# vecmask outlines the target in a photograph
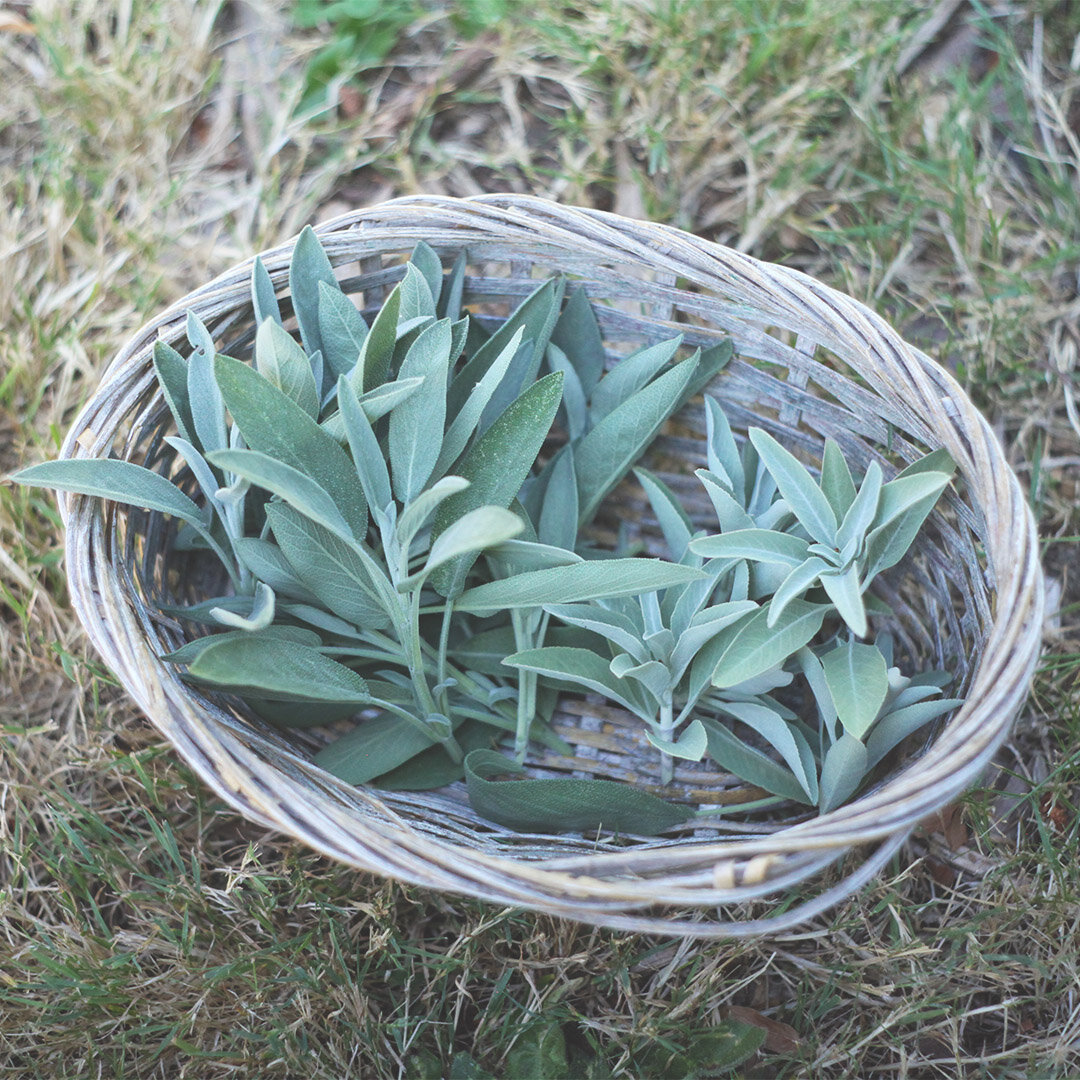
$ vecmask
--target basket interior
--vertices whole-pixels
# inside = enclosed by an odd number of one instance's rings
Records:
[[[508,257],[500,244],[469,243],[465,302],[473,313],[491,323],[502,320],[539,281],[558,271],[586,289],[600,320],[611,364],[637,347],[682,333],[686,352],[732,337],[737,355],[708,390],[720,400],[739,438],[752,425],[764,427],[806,462],[817,466],[826,436],[836,439],[857,474],[877,459],[888,476],[939,444],[914,405],[856,371],[857,351],[848,335],[801,332],[778,314],[686,286],[640,262],[612,265],[541,248],[527,261]],[[978,664],[992,620],[993,573],[984,553],[984,516],[960,479],[948,491],[907,558],[874,585],[896,614],[887,624],[896,637],[904,673],[937,666],[956,674],[948,693],[962,697]],[[467,805],[462,784],[431,794],[360,793],[303,764],[336,731],[283,732],[184,686],[200,723],[229,732],[266,764],[266,777],[285,777],[311,795],[310,812],[315,818],[329,806],[366,821],[402,821],[436,839],[529,860],[624,848],[659,849],[676,842],[670,839],[516,835],[480,820]],[[712,766],[679,764],[673,789],[657,787],[658,755],[645,741],[640,721],[597,699],[566,695],[556,716],[556,728],[576,749],[570,761],[540,749],[528,761],[536,775],[571,775],[628,780],[660,794],[702,804],[739,803],[764,794]],[[193,629],[155,612],[160,605],[190,603],[221,592],[222,580],[202,557],[170,551],[174,524],[151,513],[115,510],[113,539],[154,652],[163,653],[185,641]],[[715,517],[692,471],[705,464],[703,408],[698,398],[667,426],[644,461],[682,497],[696,523],[715,530]],[[413,239],[375,253],[365,252],[362,233],[328,246],[345,290],[370,315],[403,272]],[[171,449],[162,441],[172,421],[151,379],[129,396],[128,422],[117,425],[117,453],[181,478]],[[611,543],[621,522],[650,550],[659,534],[641,489],[629,480],[612,495],[594,530],[598,542]],[[716,824],[676,838],[679,844],[767,836],[807,817],[804,807],[753,818],[718,817]],[[223,352],[242,357],[249,351],[254,332],[250,303],[240,298],[217,314],[199,311]],[[924,733],[891,757],[873,787],[904,770],[933,742]],[[433,243],[445,262],[458,254],[455,246]]]

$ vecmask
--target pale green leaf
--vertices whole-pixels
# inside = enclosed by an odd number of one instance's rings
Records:
[[[700,719],[695,719],[685,729],[675,741],[664,740],[651,730],[646,730],[646,738],[651,745],[670,756],[691,761],[701,761],[708,750],[708,735]]]
[[[841,550],[853,542],[860,543],[874,520],[882,490],[882,473],[880,467],[876,461],[870,464],[856,496],[841,523],[836,535],[835,546]]]
[[[221,608],[212,608],[209,614],[221,624],[245,631],[254,632],[267,629],[274,621],[276,596],[273,589],[264,582],[257,582],[250,614],[246,616]]]
[[[544,604],[544,610],[565,623],[585,629],[601,635],[639,662],[644,662],[648,657],[647,649],[641,639],[641,628],[635,625],[632,620],[623,613],[593,604]]]
[[[385,512],[392,500],[389,475],[381,447],[364,410],[347,378],[343,374],[338,381],[338,402],[342,423],[352,454],[357,473],[366,499],[370,506]]]
[[[836,608],[837,612],[856,636],[864,637],[868,631],[867,615],[861,593],[858,565],[854,565],[840,573],[823,573],[820,577],[820,583]]]
[[[546,355],[548,363],[552,370],[561,372],[564,377],[564,386],[562,407],[565,418],[564,425],[570,440],[576,440],[584,434],[587,424],[588,414],[586,396],[577,372],[562,350],[553,344],[549,344]]]
[[[406,266],[405,274],[399,285],[401,292],[401,302],[398,320],[399,324],[418,318],[436,318],[435,299],[423,272],[412,262]]]
[[[814,540],[824,544],[834,545],[837,528],[837,519],[828,500],[805,467],[764,430],[755,428],[748,432],[751,441],[776,483],[781,495],[798,519]]]
[[[816,557],[810,557],[791,571],[775,591],[769,604],[767,624],[771,627],[775,624],[791,601],[800,597],[817,581],[823,571],[829,569],[828,564]]]
[[[388,375],[397,340],[397,332],[401,301],[401,290],[399,284],[389,294],[373,321],[368,335],[364,342],[358,362],[350,374],[350,381],[359,397],[363,391],[370,391],[383,384]]]
[[[432,545],[429,555],[422,572],[399,583],[399,591],[411,588],[429,573],[453,559],[470,552],[477,552],[510,539],[522,531],[523,524],[517,516],[510,511],[499,507],[485,506],[468,512],[442,532]]]
[[[361,351],[368,335],[368,327],[361,314],[351,299],[336,286],[321,280],[318,284],[318,314],[323,356],[332,381],[352,371],[357,365]]]
[[[602,378],[592,391],[590,403],[590,415],[594,426],[649,383],[676,354],[684,338],[680,335],[654,345],[645,347],[622,359]]]
[[[267,319],[272,319],[279,324],[283,322],[274,287],[269,274],[260,256],[256,256],[253,263],[251,286],[253,308],[255,315],[256,326],[260,325]]]
[[[670,555],[674,561],[681,561],[685,555],[694,530],[690,518],[673,492],[663,481],[644,468],[635,468],[634,474],[642,486],[665,539]]]
[[[178,352],[160,338],[154,345],[153,354],[153,366],[164,398],[172,414],[179,433],[187,442],[194,443],[197,437],[188,391],[188,380],[187,362]]]
[[[807,558],[809,544],[800,537],[771,530],[754,528],[741,530],[695,539],[689,545],[691,551],[708,558],[743,558],[758,562],[772,563],[793,567],[801,566]]]
[[[886,699],[889,688],[886,660],[875,645],[857,643],[850,639],[823,655],[821,662],[827,684],[841,724],[845,731],[861,740],[873,724]]]
[[[421,493],[405,507],[397,523],[396,532],[398,542],[403,550],[407,550],[418,532],[423,529],[441,504],[452,496],[467,489],[471,485],[463,477],[453,475],[442,478],[429,488]]]
[[[855,792],[864,778],[868,769],[868,757],[866,748],[861,741],[850,733],[845,733],[827,751],[822,765],[820,781],[819,806],[821,813],[826,813],[844,804]]]
[[[726,415],[717,400],[709,394],[704,399],[706,413],[706,447],[708,471],[720,478],[727,480],[730,492],[739,506],[743,508],[746,497],[746,482],[742,461]],[[722,525],[727,532],[728,526]]]
[[[635,689],[623,683],[612,673],[606,660],[590,650],[563,646],[550,646],[542,648],[521,651],[506,657],[503,662],[506,667],[527,670],[575,687],[600,694],[636,713],[640,712]]]
[[[764,608],[751,615],[745,623],[738,623],[732,639],[719,659],[712,677],[713,684],[721,688],[734,687],[783,664],[786,659],[809,642],[820,629],[829,608],[799,600],[793,600],[772,628],[767,625],[768,609]]]
[[[317,419],[320,405],[320,393],[308,358],[303,349],[288,332],[273,320],[265,320],[256,333],[254,355],[256,368],[259,374],[294,402],[309,416]]]
[[[805,804],[813,804],[806,792],[791,771],[757,749],[745,743],[715,719],[702,718],[701,722],[706,731],[709,756],[722,768],[753,785],[782,798]]]
[[[298,322],[304,349],[309,354],[323,350],[319,319],[319,285],[321,281],[334,290],[339,288],[334,272],[317,236],[311,226],[306,226],[297,239],[292,255],[289,270],[289,287],[294,312]]]
[[[415,246],[409,260],[410,264],[419,270],[427,285],[433,302],[437,305],[440,298],[443,282],[443,270],[441,260],[432,247],[425,242],[421,240]],[[431,314],[435,314],[434,309]]]
[[[821,473],[821,488],[834,512],[837,520],[842,522],[857,494],[855,485],[847,462],[839,446],[833,439],[829,438],[825,444]]]
[[[187,364],[187,393],[195,430],[201,448],[206,452],[227,447],[228,441],[225,412],[221,392],[215,378],[215,354],[213,342],[205,326],[188,311],[188,337],[194,347]]]

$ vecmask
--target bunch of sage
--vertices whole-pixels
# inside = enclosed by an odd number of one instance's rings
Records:
[[[883,638],[868,646],[865,594],[874,577],[900,560],[950,477],[948,459],[933,454],[887,483],[873,464],[857,489],[840,452],[829,442],[819,482],[764,431],[753,431],[740,452],[718,402],[707,397],[708,468],[698,472],[722,530],[716,537],[694,530],[686,510],[657,476],[637,470],[669,548],[669,560],[597,549],[588,529],[605,500],[641,458],[668,419],[708,385],[732,355],[730,343],[684,355],[681,338],[652,343],[610,366],[599,322],[585,292],[556,277],[539,284],[502,323],[473,316],[464,308],[466,258],[446,269],[430,246],[418,243],[393,290],[368,319],[343,290],[314,232],[307,228],[295,245],[289,269],[289,306],[284,309],[262,260],[254,259],[251,288],[255,335],[219,349],[209,328],[189,312],[186,355],[160,340],[152,353],[158,383],[176,430],[164,439],[177,456],[155,470],[118,458],[46,462],[18,472],[14,479],[140,507],[176,518],[175,548],[211,554],[223,567],[221,595],[169,611],[210,630],[165,656],[196,686],[234,696],[275,726],[314,727],[359,716],[357,725],[316,754],[316,762],[345,780],[404,790],[437,788],[464,777],[477,812],[512,828],[555,830],[607,828],[648,835],[686,820],[692,811],[623,784],[597,780],[492,778],[521,770],[531,741],[568,751],[550,724],[558,695],[569,687],[599,693],[641,717],[667,783],[676,759],[714,761],[767,793],[829,809],[853,794],[876,763],[910,732],[956,703],[930,699],[944,683],[939,673],[903,678]],[[791,685],[798,674],[818,710],[812,722],[792,711]],[[734,722],[754,730],[757,745],[737,735]],[[513,759],[493,750],[504,738],[512,740]],[[853,680],[874,690],[854,695]]]

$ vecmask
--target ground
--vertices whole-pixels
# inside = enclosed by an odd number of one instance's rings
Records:
[[[1079,339],[1080,180],[1080,5],[1053,2],[856,4],[839,0],[503,2],[384,1],[366,70],[333,83],[325,105],[304,91],[304,64],[328,42],[328,26],[297,27],[291,4],[274,0],[44,0],[0,6],[0,472],[50,455],[117,346],[151,314],[243,257],[294,235],[304,223],[400,193],[513,190],[663,221],[812,274],[866,302],[954,372],[993,423],[1029,493],[1044,544],[1049,606],[1044,659],[1014,733],[980,787],[920,830],[878,882],[801,930],[761,942],[698,944],[643,938],[447,897],[353,873],[239,819],[200,786],[90,654],[67,606],[55,503],[37,490],[0,487],[0,1077],[397,1077],[524,1073],[521,1049],[556,1031],[597,1076],[673,1075],[649,1051],[684,1048],[727,1016],[768,1028],[765,1044],[744,1068],[745,1076],[1066,1078],[1080,1074],[1080,835]]]

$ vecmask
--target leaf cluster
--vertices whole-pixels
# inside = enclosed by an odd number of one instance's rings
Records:
[[[176,457],[157,471],[115,459],[49,462],[23,470],[16,479],[138,506],[177,518],[176,547],[211,553],[230,581],[222,595],[171,612],[210,630],[166,656],[197,687],[233,695],[271,724],[302,729],[358,717],[356,726],[320,751],[315,761],[344,780],[406,790],[437,788],[463,778],[477,812],[512,828],[656,833],[686,820],[689,811],[622,784],[595,780],[497,778],[520,773],[530,740],[567,751],[549,723],[560,690],[598,693],[641,717],[667,782],[674,758],[714,761],[776,797],[831,808],[851,796],[876,762],[911,731],[956,703],[938,699],[939,674],[905,679],[880,647],[857,642],[868,631],[865,594],[875,576],[899,560],[949,479],[951,462],[933,454],[887,483],[873,464],[858,487],[831,441],[817,480],[765,432],[753,430],[740,450],[718,403],[707,396],[708,466],[698,473],[722,531],[706,536],[659,477],[636,469],[670,550],[668,561],[596,549],[587,530],[604,501],[639,460],[669,418],[708,385],[732,355],[730,343],[686,355],[681,338],[651,343],[612,365],[589,297],[559,278],[542,281],[500,325],[473,318],[464,307],[466,258],[445,269],[437,253],[420,242],[379,310],[365,314],[343,290],[313,230],[296,242],[288,277],[293,322],[287,323],[271,276],[256,258],[250,287],[256,334],[249,355],[220,352],[210,330],[189,312],[186,355],[160,340],[153,351],[154,370],[177,431],[165,439]],[[778,695],[797,675],[807,682],[819,713],[809,722]],[[492,749],[512,737],[513,760]],[[832,615],[851,629],[842,641]]]

